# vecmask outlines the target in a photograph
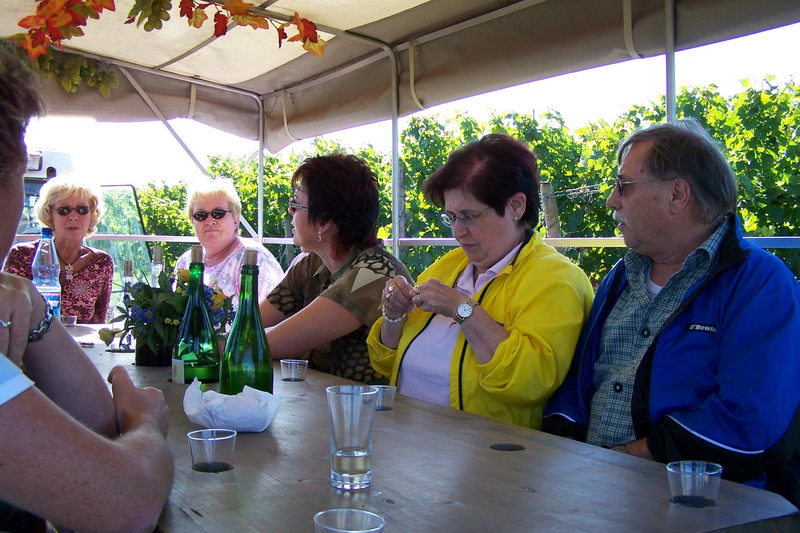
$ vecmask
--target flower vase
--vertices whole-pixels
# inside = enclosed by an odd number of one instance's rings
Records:
[[[172,347],[166,346],[162,347],[159,351],[155,352],[151,350],[147,342],[137,340],[135,352],[135,364],[138,366],[171,366],[172,358]]]

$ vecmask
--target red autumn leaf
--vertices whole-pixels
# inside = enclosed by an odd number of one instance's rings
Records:
[[[48,18],[59,13],[63,11],[64,7],[66,6],[67,0],[42,0],[37,7],[37,15],[44,16],[42,17]]]
[[[283,25],[281,25],[276,28],[278,36],[278,44],[279,48],[281,47],[282,43],[283,40],[287,39],[287,35]]]
[[[316,25],[311,21],[303,17],[300,21],[300,25],[302,26],[302,30],[299,31],[303,36],[302,41],[309,41],[316,44],[318,38]],[[298,25],[298,30],[300,27]]]
[[[228,11],[232,15],[246,15],[249,13],[249,9],[254,6],[254,4],[242,2],[242,0],[229,0],[224,2],[222,7]]]
[[[71,15],[72,11],[67,12],[61,12],[47,19],[47,27],[60,27],[68,25],[74,25],[73,23],[74,19]]]
[[[46,54],[48,50],[46,45],[42,43],[37,44],[32,41],[31,35],[26,35],[24,40],[22,44],[21,43],[22,48],[26,50],[30,59],[35,60],[40,56]]]
[[[99,13],[106,9],[110,11],[115,11],[115,4],[114,0],[89,0],[87,3]]]
[[[55,42],[56,41],[62,40],[67,37],[61,32],[59,28],[53,27],[48,27],[47,32],[51,40]]]
[[[219,37],[225,35],[227,32],[228,17],[224,14],[220,12],[217,12],[214,17],[214,36]]]
[[[66,14],[70,16],[73,25],[78,25],[78,26],[86,24],[86,18],[75,11],[70,9],[66,11]]]
[[[18,25],[23,28],[26,29],[40,28],[46,25],[46,18],[36,15],[32,15],[24,18],[19,21]]]
[[[194,11],[193,0],[181,0],[179,5],[180,9],[180,16],[190,18],[192,17]]]
[[[322,58],[324,54],[324,46],[327,44],[325,40],[319,38],[313,42],[309,40],[303,43],[302,47],[306,50]]]

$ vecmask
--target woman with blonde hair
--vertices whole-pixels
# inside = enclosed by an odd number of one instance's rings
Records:
[[[257,250],[259,275],[258,286],[260,299],[266,298],[270,291],[283,277],[283,270],[272,254],[262,245],[256,242],[239,236],[239,224],[241,217],[241,201],[232,181],[226,178],[204,179],[187,190],[187,214],[194,227],[195,233],[204,250],[204,283],[209,286],[217,286],[226,296],[232,296],[234,308],[238,308],[238,298],[241,267],[246,249]],[[176,270],[189,268],[191,250],[187,250],[177,261]]]
[[[103,211],[99,193],[70,176],[59,176],[48,181],[42,188],[35,209],[36,216],[42,225],[53,229],[54,242],[61,269],[60,280],[62,291],[61,303],[63,315],[77,315],[79,323],[105,323],[112,287],[114,267],[112,258],[105,252],[85,245],[84,240],[95,232]],[[32,279],[31,265],[39,244],[39,240],[18,244],[11,249],[3,267],[6,272]]]

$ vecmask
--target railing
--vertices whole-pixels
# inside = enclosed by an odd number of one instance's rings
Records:
[[[563,237],[561,238],[544,238],[543,241],[557,248],[561,248],[626,247],[622,237]],[[175,242],[198,243],[198,239],[194,236],[140,235],[94,234],[87,240],[125,241],[164,242]],[[800,248],[800,236],[780,236],[776,237],[746,237],[747,241],[761,248],[768,249],[793,249]],[[399,239],[400,246],[404,247],[419,246],[457,246],[456,240],[452,238],[434,238],[403,238]],[[292,238],[284,237],[266,237],[262,239],[264,244],[276,244],[285,245],[292,244]],[[35,240],[39,238],[39,234],[17,234],[15,242]],[[384,245],[391,246],[392,238],[384,239]]]

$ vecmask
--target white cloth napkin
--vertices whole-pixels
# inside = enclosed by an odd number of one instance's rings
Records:
[[[185,393],[183,403],[184,410],[189,419],[194,423],[209,428],[218,428],[231,429],[241,432],[260,432],[265,430],[270,424],[276,415],[280,404],[281,397],[246,386],[242,392],[236,395],[226,395],[213,391],[202,392],[200,388],[200,382],[195,378]]]

